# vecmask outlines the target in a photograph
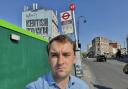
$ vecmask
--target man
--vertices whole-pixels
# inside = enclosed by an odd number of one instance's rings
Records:
[[[89,89],[88,85],[83,80],[79,79],[76,77],[71,75],[72,68],[76,61],[75,52],[75,48],[76,48],[75,44],[70,38],[65,35],[60,35],[56,37],[51,40],[48,45],[48,56],[49,56],[48,60],[51,67],[51,72],[48,74],[39,78],[38,80],[33,82],[28,85],[27,84],[27,89]]]

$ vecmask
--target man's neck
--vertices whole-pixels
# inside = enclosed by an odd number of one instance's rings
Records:
[[[61,79],[56,79],[56,81],[58,85],[61,89],[66,89],[67,86],[69,81],[69,75],[68,77]]]

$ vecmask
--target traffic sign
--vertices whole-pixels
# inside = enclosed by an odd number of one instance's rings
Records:
[[[70,10],[72,11],[76,10],[74,9],[76,8],[74,3],[70,4]]]

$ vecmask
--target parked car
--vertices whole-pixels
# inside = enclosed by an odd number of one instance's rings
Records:
[[[104,62],[102,61],[106,62],[106,58],[105,55],[98,55],[96,59],[97,59],[97,62]]]
[[[123,69],[123,72],[126,74],[128,74],[128,64],[126,64]]]

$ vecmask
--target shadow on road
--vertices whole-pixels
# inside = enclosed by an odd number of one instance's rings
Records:
[[[116,59],[116,60],[121,62],[128,63],[128,58],[123,58],[119,59]]]
[[[112,88],[100,85],[94,84],[93,85],[94,87],[98,89],[112,89]]]

